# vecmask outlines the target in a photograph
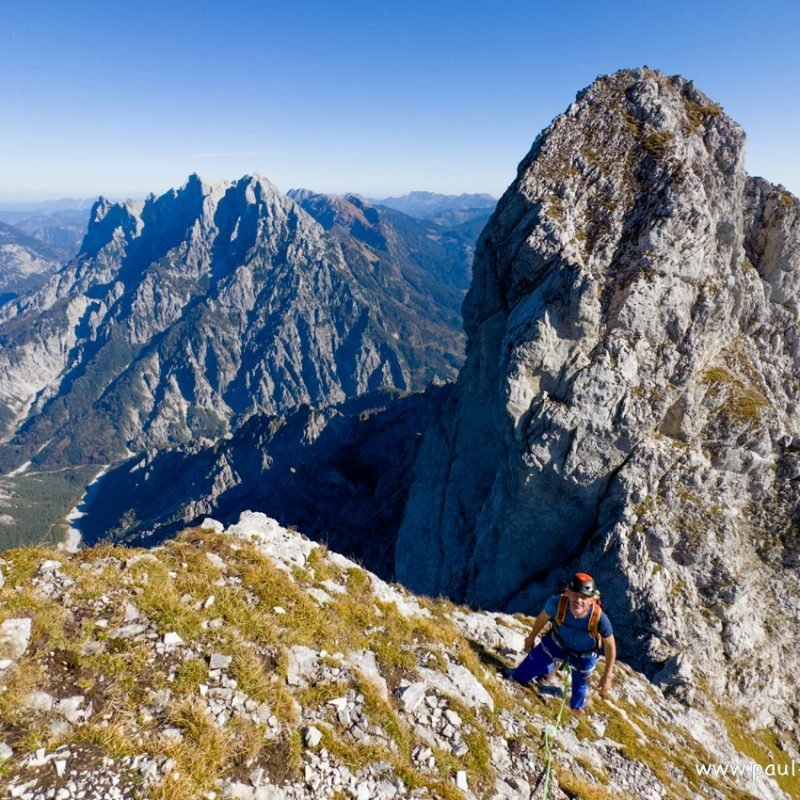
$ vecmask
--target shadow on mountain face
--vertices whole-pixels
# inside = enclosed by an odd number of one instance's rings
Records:
[[[460,312],[474,241],[389,210],[399,223],[361,201],[303,193],[303,202],[332,227],[328,232],[296,203],[263,179],[248,176],[228,184],[207,184],[194,175],[179,189],[120,205],[101,198],[93,206],[80,253],[59,272],[55,283],[4,313],[0,333],[4,386],[21,386],[22,396],[2,391],[0,471],[10,471],[29,461],[39,469],[59,469],[77,464],[116,464],[131,452],[206,444],[239,425],[255,410],[287,416],[303,401],[319,407],[386,387],[417,392],[432,380],[455,378],[464,356]]]
[[[230,524],[245,509],[263,512],[287,526],[293,526],[358,561],[384,578],[393,579],[395,542],[411,480],[411,471],[424,431],[432,424],[453,388],[450,384],[403,397],[382,391],[319,410],[304,405],[288,417],[253,415],[232,438],[195,452],[173,450],[129,460],[105,475],[82,509],[87,515],[78,522],[86,545],[106,541],[151,546],[210,516]]]

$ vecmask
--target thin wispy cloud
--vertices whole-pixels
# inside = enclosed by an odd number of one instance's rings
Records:
[[[272,154],[281,154],[287,152],[284,150],[278,150],[268,149],[266,150],[236,151],[222,152],[200,153],[189,154],[189,158],[222,158],[246,156]]]

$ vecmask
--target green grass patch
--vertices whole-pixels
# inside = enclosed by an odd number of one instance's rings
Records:
[[[410,761],[411,755],[411,739],[407,724],[402,721],[389,701],[384,699],[377,687],[369,680],[357,680],[358,689],[364,697],[364,709],[371,723],[380,726],[395,743],[402,758]]]
[[[711,102],[702,104],[684,96],[682,99],[685,112],[688,120],[690,132],[694,132],[707,123],[709,119],[719,116],[722,112],[722,108],[715,103]]]
[[[212,790],[215,780],[223,775],[229,758],[229,748],[225,733],[209,718],[202,704],[195,699],[181,703],[170,709],[170,720],[184,734],[184,741],[174,747],[170,753],[175,760],[184,780],[188,780],[199,797],[203,791]]]
[[[134,569],[139,568],[140,581],[139,586],[144,590],[136,599],[136,606],[164,632],[176,632],[184,641],[192,639],[202,631],[202,616],[183,602],[181,593],[170,575],[166,566],[160,563],[145,561],[134,565]]]
[[[666,155],[674,138],[674,134],[666,131],[654,131],[644,136],[642,142],[649,154],[655,159],[659,159]]]
[[[0,524],[0,550],[40,544],[53,544],[64,541],[69,527],[65,517],[77,505],[87,486],[96,476],[99,468],[95,465],[67,469],[56,472],[27,472],[13,478],[3,478],[0,485],[12,498],[0,509],[0,513],[11,516],[14,520],[14,525]]]
[[[324,545],[320,545],[312,549],[308,557],[308,565],[313,571],[318,582],[329,580],[339,580],[341,577],[341,571],[327,560],[327,549]]]
[[[296,698],[302,707],[316,709],[336,698],[345,696],[351,687],[348,683],[342,681],[340,682],[320,682],[312,686],[303,688],[296,694]]]
[[[146,689],[165,679],[153,668],[151,644],[143,642],[130,642],[119,639],[109,640],[107,652],[81,657],[81,665],[97,676],[103,675],[107,683],[106,690],[119,697],[126,698],[128,703],[135,703],[142,699]]]
[[[556,780],[560,789],[570,798],[577,800],[627,800],[626,796],[609,790],[601,782],[593,783],[581,776],[574,773],[558,769],[556,773]]]
[[[178,694],[188,694],[196,692],[201,684],[206,683],[208,674],[208,667],[205,661],[197,658],[190,658],[181,663],[175,672],[175,678],[172,684],[173,691]]]
[[[2,688],[0,692],[0,722],[8,726],[18,726],[23,725],[30,720],[30,712],[26,710],[24,701],[30,693],[44,686],[44,676],[40,666],[29,657],[24,656],[17,661],[17,667],[4,676]]]
[[[253,649],[247,648],[241,648],[235,653],[231,667],[231,674],[236,680],[239,689],[258,702],[270,702],[274,689],[274,682],[271,678],[275,670],[275,665],[269,663]]]
[[[132,738],[132,732],[138,727],[131,721],[117,715],[113,721],[92,721],[79,725],[62,743],[76,745],[82,744],[96,747],[112,758],[120,758],[141,753],[141,746]]]
[[[725,395],[719,411],[730,419],[742,423],[758,420],[764,408],[769,407],[769,402],[765,396],[755,388],[744,383],[722,367],[713,367],[706,370],[703,374],[703,382],[708,385],[707,395],[712,398]]]
[[[4,563],[2,567],[5,584],[4,588],[0,591],[0,596],[7,602],[13,602],[16,596],[15,587],[22,589],[27,588],[38,571],[39,567],[44,560],[52,559],[64,561],[64,554],[57,550],[39,545],[37,546],[21,547],[10,553],[4,554]]]

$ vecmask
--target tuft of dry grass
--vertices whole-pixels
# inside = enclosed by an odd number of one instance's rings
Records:
[[[175,672],[175,678],[172,684],[173,691],[177,694],[190,694],[196,692],[199,686],[207,681],[208,671],[208,666],[205,661],[197,658],[191,658],[182,662]]]
[[[769,406],[769,402],[763,394],[753,387],[745,384],[722,367],[713,367],[706,370],[703,375],[703,380],[709,387],[707,391],[709,397],[716,397],[724,393],[724,400],[719,410],[729,418],[736,421],[743,422],[754,421],[760,418],[762,410]]]
[[[211,789],[215,781],[223,775],[231,757],[231,746],[225,734],[207,714],[203,705],[197,698],[180,702],[169,710],[170,721],[184,733],[184,740],[170,749],[169,754],[175,759],[176,767],[190,782],[196,792],[195,797],[203,790]]]
[[[683,101],[684,109],[688,119],[690,132],[695,132],[709,120],[721,114],[723,109],[715,103],[711,102],[704,104],[699,103],[684,96]]]
[[[5,586],[1,594],[10,599],[12,590],[22,590],[29,585],[35,576],[41,563],[46,560],[57,560],[61,562],[65,561],[65,555],[57,550],[42,546],[20,547],[2,554],[4,559],[3,571],[5,582]]]
[[[274,683],[271,676],[275,674],[275,667],[267,665],[264,659],[251,648],[243,648],[235,653],[231,667],[231,674],[236,679],[238,688],[255,700],[262,702],[269,702],[274,692]]]
[[[642,142],[649,154],[654,158],[659,159],[666,155],[674,136],[671,132],[663,131],[653,131],[643,137]]]
[[[568,797],[578,800],[628,800],[625,796],[611,791],[601,784],[591,782],[587,779],[575,773],[558,770],[556,776],[559,787]]]
[[[134,733],[138,728],[134,713],[130,711],[125,714],[117,714],[113,720],[90,721],[76,727],[73,733],[64,739],[62,743],[73,744],[88,744],[100,748],[104,753],[113,758],[120,758],[141,752],[141,745],[136,740]]]
[[[380,726],[395,743],[402,758],[410,760],[412,747],[409,727],[399,716],[390,702],[384,698],[378,688],[371,681],[360,678],[357,682],[358,689],[364,697],[364,705],[365,711],[372,724]]]
[[[3,683],[0,687],[0,722],[8,726],[18,726],[23,725],[31,719],[31,714],[26,708],[26,699],[32,692],[41,688],[44,684],[44,676],[39,665],[29,656],[24,656],[17,661],[15,667],[4,676]]]
[[[266,742],[263,729],[251,721],[237,717],[231,721],[226,730],[226,737],[228,741],[228,751],[227,760],[228,766],[233,768],[246,766],[258,759],[264,749]]]

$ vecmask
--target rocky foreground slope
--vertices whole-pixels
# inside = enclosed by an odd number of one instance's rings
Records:
[[[5,552],[0,567],[0,789],[5,797],[33,800],[81,798],[260,798],[525,798],[542,795],[544,759],[541,737],[544,726],[554,723],[560,703],[556,687],[523,688],[500,677],[501,666],[518,660],[527,626],[521,617],[469,611],[446,602],[416,597],[261,515],[247,512],[227,531],[212,520],[151,551],[99,546],[70,555],[57,550],[22,549]],[[565,719],[554,735],[553,798],[786,798],[792,796],[792,779],[760,776],[754,765],[786,768],[800,753],[783,733],[748,730],[745,720],[719,707],[712,714],[686,708],[622,665],[614,698],[591,697],[587,719]],[[702,776],[704,765],[731,763],[748,772],[737,778]]]

